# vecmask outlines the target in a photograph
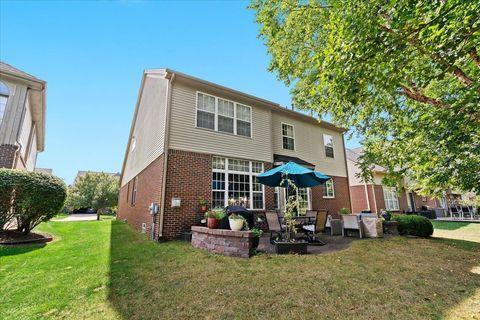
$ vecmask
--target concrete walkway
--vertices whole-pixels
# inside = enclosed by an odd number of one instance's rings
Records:
[[[63,219],[57,220],[60,221],[93,221],[97,220],[97,214],[71,214],[71,215]]]

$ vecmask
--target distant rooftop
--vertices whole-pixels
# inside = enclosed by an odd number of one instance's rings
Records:
[[[346,155],[347,159],[356,163],[358,163],[358,159],[363,153],[363,147],[357,147],[359,148],[350,149],[346,148]],[[373,169],[375,171],[382,172],[387,170],[383,167],[378,165],[375,165]]]

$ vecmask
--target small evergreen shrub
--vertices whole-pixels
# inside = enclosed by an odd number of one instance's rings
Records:
[[[57,214],[63,207],[67,194],[67,190],[64,182],[59,178],[45,174],[20,170],[0,169],[0,220],[0,229],[13,218],[16,219],[17,229],[25,234],[27,234],[41,222],[47,221]]]
[[[416,215],[393,215],[392,220],[397,221],[398,223],[398,230],[399,234],[404,235],[410,235],[422,237],[430,237],[433,233],[433,225],[429,219],[422,216]]]

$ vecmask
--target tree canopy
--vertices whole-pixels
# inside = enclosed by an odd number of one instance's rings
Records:
[[[106,173],[93,173],[89,172],[79,178],[75,181],[74,185],[69,188],[68,200],[67,201],[68,205],[75,209],[86,208],[98,209],[111,208],[117,206],[118,201],[119,181],[114,177]]]
[[[460,0],[412,1],[402,0],[392,1],[374,0],[350,2],[337,0],[315,1],[294,1],[254,0],[250,7],[256,11],[256,20],[260,25],[260,34],[271,56],[270,71],[276,72],[279,78],[292,88],[293,101],[296,107],[313,110],[320,114],[328,114],[336,124],[353,129],[362,137],[365,151],[360,159],[363,180],[371,180],[370,166],[375,163],[388,169],[387,182],[395,181],[400,175],[408,175],[416,184],[417,191],[423,194],[439,195],[448,187],[480,192],[480,2]]]

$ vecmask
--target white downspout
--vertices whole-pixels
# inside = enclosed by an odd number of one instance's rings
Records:
[[[176,74],[172,73],[170,80],[168,84],[166,99],[165,122],[165,127],[164,150],[163,170],[162,179],[162,189],[160,209],[158,239],[163,237],[164,216],[165,206],[166,198],[165,200],[166,191],[167,169],[168,161],[169,139],[170,115],[171,104],[172,88],[173,83],[175,79],[175,75]]]
[[[371,209],[370,206],[368,191],[367,185],[364,181],[364,188],[366,197],[367,205],[367,209],[369,210]]]

